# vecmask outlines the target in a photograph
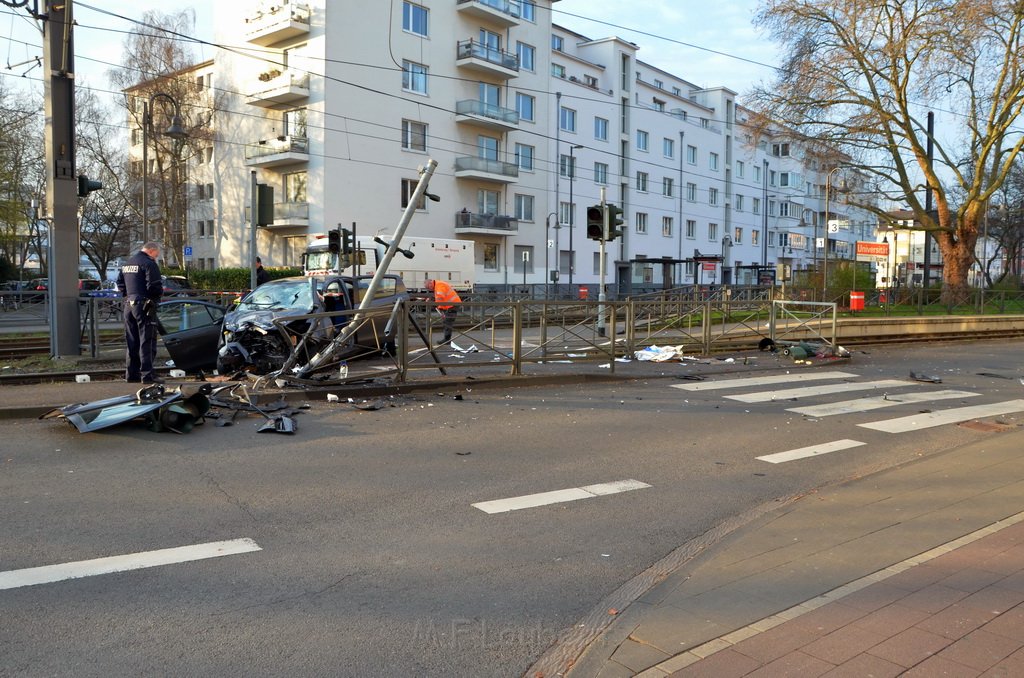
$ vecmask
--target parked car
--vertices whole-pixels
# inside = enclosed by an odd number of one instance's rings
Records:
[[[102,282],[97,279],[79,279],[78,284],[79,294],[100,290],[102,287]]]
[[[293,337],[310,329],[309,320],[301,317],[309,314],[349,310],[358,306],[373,276],[326,276],[280,278],[266,283],[242,298],[236,306],[227,312],[216,304],[186,299],[171,299],[161,303],[158,312],[164,344],[178,368],[188,371],[216,368],[221,374],[233,374],[243,371],[266,374],[281,368],[292,352]],[[336,356],[343,359],[395,350],[395,324],[386,332],[387,317],[373,318],[360,327]],[[340,315],[320,321],[306,345],[306,359],[329,344],[348,321],[348,317]],[[409,299],[402,277],[389,275],[383,277],[371,304],[373,308],[392,308],[399,299]]]
[[[191,285],[186,276],[172,275],[162,275],[163,289],[163,296],[180,296],[192,289]]]

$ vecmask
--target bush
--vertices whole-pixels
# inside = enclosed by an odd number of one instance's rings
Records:
[[[250,268],[221,268],[212,270],[192,269],[185,270],[175,269],[165,269],[161,271],[165,275],[182,275],[187,276],[191,289],[211,291],[241,292],[250,289]],[[267,266],[266,270],[272,279],[303,275],[300,268],[285,267],[271,268]]]

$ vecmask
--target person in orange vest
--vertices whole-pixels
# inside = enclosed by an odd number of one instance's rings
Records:
[[[430,279],[426,281],[426,289],[433,293],[437,308],[443,318],[444,337],[441,345],[450,344],[458,308],[454,304],[461,303],[461,299],[457,292],[447,283],[441,280]]]

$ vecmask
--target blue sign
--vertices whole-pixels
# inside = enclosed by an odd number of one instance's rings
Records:
[[[184,256],[187,257],[191,257],[192,255],[192,247],[190,246],[185,246],[183,252]]]

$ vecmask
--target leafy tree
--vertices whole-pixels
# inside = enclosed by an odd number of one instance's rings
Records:
[[[1021,63],[1024,31],[1024,2],[1013,0],[763,0],[756,20],[783,47],[784,59],[776,81],[753,92],[752,103],[771,124],[780,124],[829,145],[837,146],[853,158],[856,169],[873,178],[878,191],[892,202],[909,205],[922,229],[932,232],[943,255],[944,295],[949,302],[967,294],[968,275],[987,205],[1005,181],[1024,143],[1024,137],[1016,126],[1024,103],[1024,70]],[[940,106],[955,116],[960,135],[933,135],[934,166],[929,164],[925,107]],[[933,188],[934,211],[925,210],[924,186]],[[884,207],[860,205],[884,218]]]

